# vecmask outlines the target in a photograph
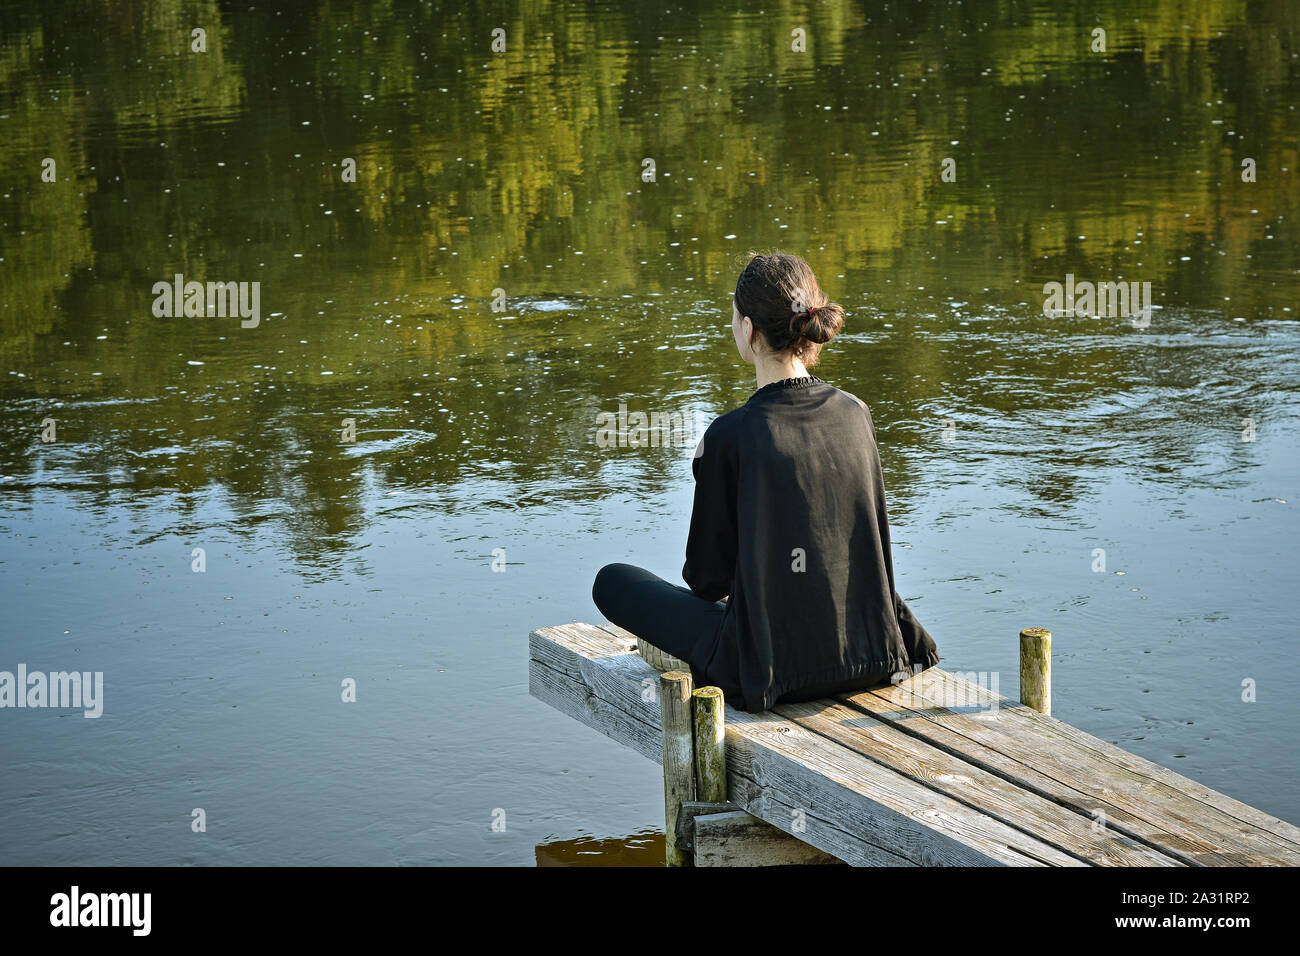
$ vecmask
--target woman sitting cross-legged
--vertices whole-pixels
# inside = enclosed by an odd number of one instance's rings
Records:
[[[894,674],[918,672],[939,662],[935,643],[895,590],[886,502],[873,422],[865,402],[809,374],[821,349],[843,326],[843,308],[827,301],[811,268],[798,256],[755,255],[740,275],[733,302],[732,330],[740,356],[756,368],[758,387],[746,403],[711,422],[693,458],[695,493],[683,575],[689,591],[630,564],[613,564],[600,569],[593,586],[593,600],[607,619],[690,665],[696,684],[720,686],[730,704],[746,711],[764,711],[781,702],[808,700],[889,683]]]

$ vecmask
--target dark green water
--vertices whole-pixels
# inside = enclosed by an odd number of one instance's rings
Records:
[[[1055,631],[1055,715],[1290,821],[1300,822],[1296,622],[1300,321],[1300,8],[1291,2],[782,4],[753,5],[92,2],[0,3],[0,669],[103,671],[103,717],[66,710],[0,709],[0,863],[614,863],[653,859],[662,809],[658,768],[527,696],[526,633],[535,626],[595,618],[589,583],[602,563],[627,559],[677,579],[689,516],[691,440],[686,446],[600,447],[596,416],[620,408],[710,418],[746,400],[754,381],[730,343],[730,294],[747,250],[780,248],[806,257],[849,319],[817,371],[873,406],[890,495],[900,587],[954,670],[1000,671],[1002,691],[1016,693],[1016,631],[1037,624]],[[185,279],[260,283],[260,320],[154,316],[154,285]],[[1045,282],[1150,282],[1151,320],[1043,314]]]

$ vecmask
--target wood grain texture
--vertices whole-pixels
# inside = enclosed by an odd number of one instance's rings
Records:
[[[974,766],[1103,823],[1108,827],[1191,865],[1300,865],[1300,846],[1286,836],[1296,828],[1052,718],[934,667],[890,687],[841,696],[837,700],[871,715]],[[956,708],[948,705],[955,700],[971,701],[971,706]]]
[[[736,815],[748,825],[734,833],[735,841],[752,842],[753,846],[710,847],[704,859],[695,858],[694,865],[722,866],[731,865],[795,865],[832,863],[841,864],[840,860],[822,852],[762,821],[729,802],[683,802],[679,810],[676,836],[678,847],[695,855],[695,819],[701,816]]]
[[[682,850],[694,854],[694,818],[700,815],[742,811],[739,807],[729,802],[685,801],[679,808],[675,837],[677,845]]]
[[[704,687],[695,689],[692,696],[693,726],[697,796],[699,800],[720,802],[727,800],[727,774],[725,736],[725,699],[722,691],[716,687]]]
[[[1020,699],[1025,705],[1042,714],[1051,715],[1051,659],[1052,633],[1044,628],[1026,628],[1019,633],[1019,645]]]
[[[775,714],[748,714],[726,708],[728,791],[731,801],[757,817],[838,858],[857,865],[1020,865],[1079,866],[1085,862]],[[659,702],[644,693],[645,683],[657,684],[657,673],[633,651],[626,637],[587,625],[572,624],[536,630],[530,636],[530,689],[536,697],[654,760],[661,759]]]
[[[679,671],[690,673],[689,664],[673,656],[640,638],[636,638],[636,648],[641,657],[653,667],[661,672],[672,671]]]
[[[744,811],[697,815],[694,819],[694,859],[696,867],[822,865],[842,865],[843,861],[789,836]]]
[[[911,735],[898,733],[896,728],[860,709],[835,701],[823,701],[778,705],[774,711],[815,732],[819,733],[978,810],[1044,840],[1082,860],[1098,866],[1182,866],[1181,861],[1111,829],[1100,828],[1089,818]]]
[[[665,811],[665,834],[672,835],[676,834],[678,813],[682,802],[696,800],[695,767],[693,743],[692,698],[693,684],[690,672],[668,671],[659,676],[659,690],[662,736],[662,757]],[[679,849],[674,838],[665,840],[667,866],[682,867],[691,865],[691,855]]]

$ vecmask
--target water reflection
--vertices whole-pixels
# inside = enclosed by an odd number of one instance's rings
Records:
[[[1148,380],[1150,405],[1199,386],[1211,334],[1238,340],[1230,360],[1251,379],[1263,320],[1289,318],[1297,266],[1295,136],[1290,44],[1297,14],[1289,4],[1201,4],[1193,20],[1172,3],[1135,22],[1119,3],[1099,10],[1110,52],[1092,53],[1068,7],[914,5],[894,10],[810,14],[811,52],[799,56],[766,35],[763,18],[711,6],[667,36],[635,4],[611,4],[591,16],[541,4],[507,31],[517,39],[495,60],[471,39],[486,31],[474,11],[410,4],[378,14],[354,5],[278,4],[240,14],[158,1],[136,5],[92,4],[72,19],[57,5],[8,5],[3,216],[5,402],[27,416],[0,439],[0,463],[12,493],[79,475],[131,483],[139,492],[224,486],[232,497],[291,501],[302,560],[348,545],[370,488],[428,488],[482,475],[581,496],[599,489],[605,460],[591,442],[595,413],[628,396],[655,407],[691,400],[716,413],[744,395],[722,328],[739,257],[751,242],[806,248],[861,337],[830,358],[825,372],[882,400],[896,446],[897,484],[911,483],[910,457],[936,413],[977,431],[980,416],[1096,423],[1096,408]],[[1164,311],[1147,335],[1111,323],[1044,320],[1040,286],[1067,274],[1151,281]],[[223,320],[152,319],[148,287],[172,271],[261,282],[269,316],[257,331]],[[1196,451],[1172,429],[1155,459],[1177,468]],[[41,448],[31,424],[48,413],[60,419],[63,449]],[[637,479],[651,491],[669,479],[659,454],[642,454]],[[184,44],[189,21],[208,23],[205,55]],[[1217,394],[1218,414],[1236,414],[1256,396]],[[370,438],[346,449],[337,438],[347,416]],[[1239,157],[1260,162],[1260,183],[1239,182]],[[58,184],[34,177],[44,155],[58,161]],[[654,154],[659,181],[641,182],[642,154]],[[1085,369],[1089,398],[1064,385]],[[944,157],[955,158],[956,183],[937,175]],[[343,159],[356,160],[357,182],[342,181]],[[1069,504],[1068,484],[1053,482],[1055,501]],[[1248,328],[1216,330],[1238,316]]]
[[[536,866],[628,866],[643,867],[663,866],[665,850],[663,832],[643,831],[621,838],[597,838],[586,836],[570,839],[557,839],[536,845]]]
[[[869,401],[878,426],[895,519],[954,535],[930,582],[979,581],[983,613],[1012,578],[1055,610],[1080,607],[1094,582],[1061,584],[1007,567],[1021,553],[1086,554],[1103,520],[1134,529],[1157,501],[1161,520],[1219,529],[1260,516],[1245,505],[1278,500],[1263,523],[1285,531],[1281,500],[1294,500],[1298,281],[1297,6],[1282,0],[1154,4],[1139,17],[1124,3],[831,4],[796,12],[607,2],[589,9],[539,2],[501,16],[459,4],[280,3],[240,7],[174,0],[0,3],[0,404],[0,483],[8,574],[27,574],[32,539],[60,556],[87,526],[130,551],[168,544],[184,564],[195,540],[215,535],[250,574],[378,590],[417,567],[413,619],[462,619],[484,647],[465,670],[493,686],[514,649],[483,638],[541,624],[520,593],[557,617],[587,616],[583,561],[623,558],[635,531],[681,563],[674,515],[686,506],[690,449],[598,447],[598,414],[628,406],[714,415],[744,401],[752,386],[729,341],[730,292],[747,249],[780,246],[808,257],[849,320],[818,373]],[[199,279],[261,282],[261,325],[242,330],[237,319],[154,319],[152,285],[179,272]],[[1148,330],[1117,320],[1043,315],[1043,284],[1066,277],[1151,283],[1157,309]],[[1237,535],[1216,608],[1194,608],[1204,584],[1178,582],[1163,620],[1208,621],[1231,599],[1243,631],[1278,623],[1264,588],[1250,562],[1254,540]],[[557,549],[516,567],[557,570],[503,596],[478,570],[498,542]],[[75,577],[56,586],[34,571],[6,585],[38,609],[81,587],[103,608],[122,602],[116,586]],[[1139,550],[1151,567],[1185,559],[1188,544],[1165,524],[1145,528]],[[162,578],[147,600],[188,607],[191,583]],[[1034,541],[1007,557],[1003,536],[1070,533]],[[316,627],[341,642],[351,634],[325,611]],[[790,51],[793,27],[807,29],[808,53]],[[504,55],[488,49],[496,25],[510,37]],[[1096,25],[1107,29],[1107,53],[1089,50]],[[1241,442],[1247,418],[1271,441]],[[52,513],[69,520],[57,529],[26,524]],[[206,29],[206,53],[189,50],[194,27]],[[1245,158],[1257,162],[1257,182],[1241,181]],[[44,159],[54,159],[57,182],[41,181]]]

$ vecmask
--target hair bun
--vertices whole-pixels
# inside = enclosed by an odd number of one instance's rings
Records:
[[[798,316],[792,324],[792,331],[798,336],[818,344],[826,344],[839,332],[843,325],[843,308],[834,302],[817,307],[810,307],[806,314]]]
[[[795,356],[808,367],[815,365],[821,348],[842,329],[845,310],[839,305],[828,301],[813,271],[806,261],[796,256],[778,252],[763,255],[752,253],[737,281],[733,307],[742,317],[752,321],[755,335],[761,337],[763,346],[775,354]],[[805,303],[814,304],[818,302],[824,303],[807,310]]]

